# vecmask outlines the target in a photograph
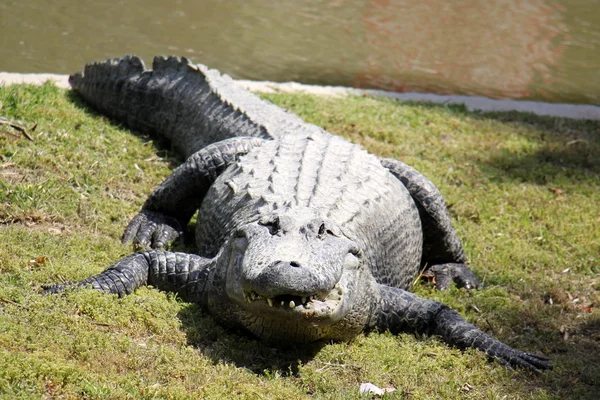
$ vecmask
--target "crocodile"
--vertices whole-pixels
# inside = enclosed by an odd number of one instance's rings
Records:
[[[86,65],[85,70],[70,76],[70,85],[90,106],[133,129],[165,139],[186,160],[155,189],[123,232],[123,243],[133,242],[138,251],[118,261],[99,274],[81,281],[45,286],[46,292],[57,293],[69,287],[85,286],[123,296],[146,284],[177,293],[183,300],[196,303],[224,326],[247,331],[259,338],[278,344],[327,340],[344,341],[368,331],[410,332],[440,336],[447,343],[461,348],[477,348],[506,366],[540,371],[552,368],[548,358],[511,348],[464,320],[457,312],[442,303],[417,296],[408,290],[420,273],[432,275],[439,290],[454,284],[473,290],[481,286],[469,267],[460,241],[453,228],[443,198],[433,183],[413,168],[395,159],[380,159],[357,146],[310,123],[237,86],[230,77],[180,57],[156,57],[150,71],[138,57],[130,56]],[[185,227],[197,211],[195,238],[197,253],[167,251],[168,245],[186,233]]]

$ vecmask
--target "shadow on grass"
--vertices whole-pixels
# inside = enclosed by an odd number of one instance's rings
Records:
[[[570,327],[572,334],[567,337],[563,334],[556,334],[561,339],[554,339],[554,351],[557,367],[557,379],[547,382],[549,388],[556,386],[561,388],[565,394],[574,398],[597,399],[600,392],[600,316],[595,315]]]
[[[558,304],[548,304],[542,300],[542,291],[519,292],[520,298],[514,299],[491,312],[488,319],[485,312],[478,315],[476,324],[487,333],[518,349],[548,356],[554,369],[535,375],[519,371],[518,377],[531,386],[545,391],[557,397],[589,399],[596,399],[600,389],[600,315],[591,312],[588,307],[565,300]],[[555,289],[561,292],[565,289]]]
[[[106,123],[113,127],[120,129],[127,129],[132,132],[135,136],[145,140],[151,140],[157,156],[169,162],[169,169],[176,169],[184,160],[181,156],[171,149],[172,148],[169,140],[158,134],[152,134],[132,129],[128,127],[123,123],[108,117],[104,114],[98,111],[83,100],[83,98],[73,90],[68,90],[66,96],[73,105],[88,114],[98,118],[102,118]]]
[[[297,376],[300,366],[309,363],[327,342],[306,343],[291,343],[287,346],[276,346],[259,340],[242,331],[229,331],[217,324],[215,320],[195,305],[191,304],[179,312],[178,316],[181,321],[187,337],[188,344],[196,348],[216,364],[223,362],[230,362],[241,368],[247,369],[257,374],[267,375],[276,374],[283,376]]]
[[[463,105],[452,105],[446,107],[451,113],[478,121],[496,121],[509,126],[514,126],[516,132],[532,144],[532,151],[518,152],[505,149],[501,149],[495,154],[490,155],[482,169],[494,180],[514,179],[523,182],[527,181],[539,184],[546,184],[551,183],[559,177],[565,177],[574,180],[600,175],[600,121],[590,120],[577,120],[518,112],[478,112],[468,111]],[[434,107],[445,107],[440,105],[430,105]]]

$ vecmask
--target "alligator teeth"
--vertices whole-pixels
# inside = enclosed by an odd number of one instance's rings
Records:
[[[295,307],[295,303],[293,300],[289,302],[289,307],[293,309]]]
[[[330,292],[326,297],[324,300],[326,301],[329,300],[337,301],[341,299],[341,296],[336,292]]]
[[[273,307],[273,303],[272,299],[268,298],[267,297],[267,302],[270,307]]]
[[[341,295],[343,294],[343,289],[342,287],[338,287],[338,294]]]
[[[285,305],[284,301],[281,301],[281,306],[284,306]]]
[[[303,304],[305,304],[307,300],[307,297],[302,297],[301,299]]]

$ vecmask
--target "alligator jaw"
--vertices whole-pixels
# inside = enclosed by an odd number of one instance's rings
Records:
[[[289,317],[298,316],[311,320],[319,320],[328,318],[339,312],[343,300],[344,290],[340,284],[336,284],[334,288],[325,295],[321,295],[317,294],[309,296],[287,295],[279,295],[271,298],[265,297],[253,291],[243,291],[243,297],[247,307],[257,312],[264,312],[271,313]]]

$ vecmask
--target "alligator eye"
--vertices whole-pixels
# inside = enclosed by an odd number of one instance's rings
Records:
[[[271,221],[267,222],[259,222],[259,224],[268,228],[270,235],[274,235],[278,234],[281,228],[280,225],[280,220],[278,216]]]
[[[324,223],[322,223],[319,228],[318,232],[318,236],[321,238],[323,238],[326,232],[326,228]],[[329,233],[328,230],[327,233]]]

